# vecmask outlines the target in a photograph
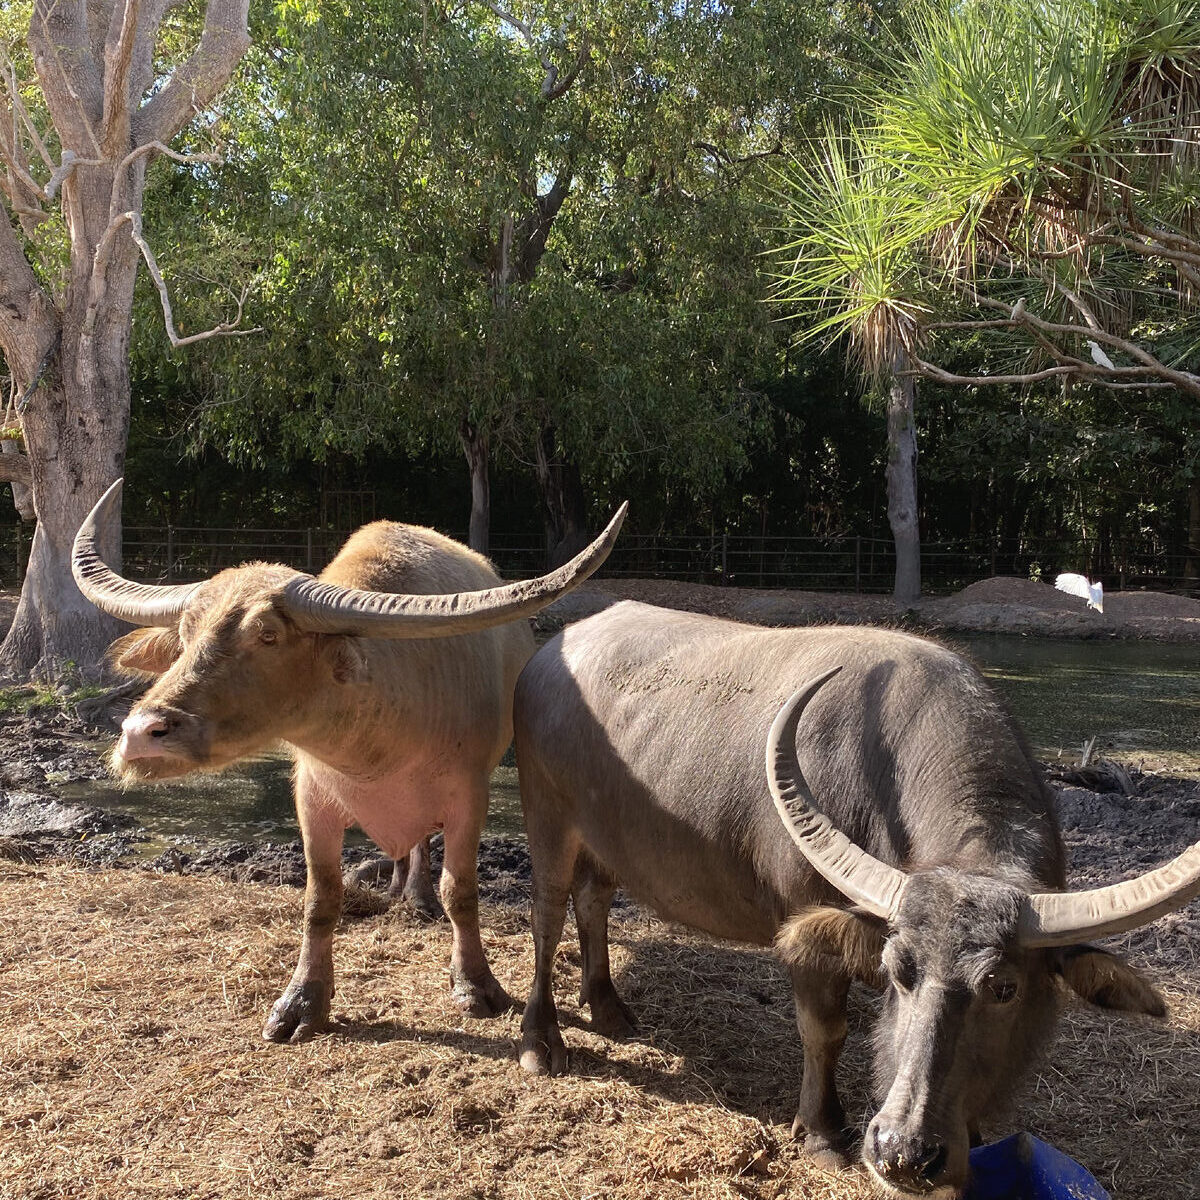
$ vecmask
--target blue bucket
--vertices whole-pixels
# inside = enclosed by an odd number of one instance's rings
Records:
[[[1109,1194],[1086,1169],[1053,1147],[1026,1132],[1022,1132],[995,1143],[977,1148],[969,1152],[972,1178],[965,1200],[1110,1200]]]

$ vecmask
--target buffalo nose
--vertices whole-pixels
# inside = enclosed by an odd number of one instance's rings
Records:
[[[948,1158],[947,1146],[937,1135],[906,1134],[898,1130],[874,1128],[868,1140],[874,1168],[886,1182],[903,1190],[926,1191],[935,1183],[945,1170]]]
[[[166,753],[161,743],[171,730],[171,723],[165,716],[151,711],[135,711],[128,716],[122,725],[122,734],[117,747],[118,753],[127,760],[162,756]]]

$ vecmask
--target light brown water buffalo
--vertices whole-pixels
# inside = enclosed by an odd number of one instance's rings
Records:
[[[479,837],[487,810],[489,775],[511,739],[511,699],[516,678],[534,648],[526,618],[581,582],[605,560],[623,520],[624,506],[598,540],[564,567],[537,579],[503,585],[486,559],[430,529],[380,521],[357,530],[318,579],[281,565],[255,563],[227,570],[200,584],[162,587],[134,583],[112,573],[96,552],[97,532],[119,503],[120,481],[100,500],[77,535],[72,565],[79,588],[102,610],[142,628],[117,641],[112,654],[119,669],[158,678],[128,716],[111,760],[115,772],[129,780],[163,781],[195,771],[215,771],[280,741],[293,753],[295,799],[308,869],[303,942],[295,974],[267,1020],[263,1036],[272,1041],[304,1040],[326,1026],[333,990],[332,937],[342,903],[341,853],[345,828],[356,822],[392,858],[402,857],[434,829],[445,836],[440,896],[453,927],[451,983],[456,1000],[472,1015],[492,1015],[512,1003],[486,963],[478,929],[476,867]]]
[[[521,1063],[530,1072],[561,1072],[567,1064],[552,992],[552,967],[569,896],[573,897],[582,956],[582,996],[599,1031],[619,1035],[633,1024],[609,974],[607,918],[616,882],[661,915],[723,938],[776,947],[791,973],[805,1064],[793,1132],[806,1131],[805,1149],[829,1165],[844,1162],[851,1142],[834,1072],[846,1034],[845,1001],[854,977],[885,990],[874,1042],[879,1107],[866,1132],[862,1156],[877,1180],[895,1192],[959,1196],[968,1182],[968,1147],[1051,1032],[1062,985],[1103,1007],[1163,1016],[1163,999],[1135,970],[1087,941],[1145,923],[1200,894],[1200,842],[1164,868],[1111,887],[1065,894],[1064,852],[1049,792],[1017,729],[972,665],[937,644],[900,633],[862,628],[767,629],[625,602],[565,630],[536,653],[518,681],[514,714],[516,749],[532,865],[536,975],[522,1025]]]

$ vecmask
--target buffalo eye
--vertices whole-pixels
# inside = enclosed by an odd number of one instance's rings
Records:
[[[898,989],[904,992],[911,991],[917,984],[917,970],[915,962],[909,953],[901,951],[893,954],[889,970],[892,981]]]
[[[278,635],[274,630],[268,629],[264,629],[259,632],[259,642],[265,645],[272,645],[276,643],[278,639]]]
[[[990,973],[983,979],[982,994],[987,1001],[997,1004],[1008,1004],[1016,998],[1018,991],[1018,985],[1012,978],[994,973]]]

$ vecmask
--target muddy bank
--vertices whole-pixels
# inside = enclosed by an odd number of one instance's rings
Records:
[[[20,862],[69,861],[91,868],[127,868],[158,875],[207,876],[234,882],[302,888],[307,874],[300,840],[285,843],[158,838],[122,815],[84,804],[65,804],[48,792],[0,790],[0,857]],[[1195,840],[1200,823],[1200,780],[1103,763],[1083,771],[1056,764],[1046,767],[1069,858],[1069,886],[1076,889],[1117,881],[1166,861]],[[480,897],[489,904],[526,909],[530,899],[530,866],[527,846],[519,837],[485,835],[479,852]],[[1200,945],[1200,905],[1193,905],[1122,940],[1143,961],[1152,961],[1163,971],[1182,963],[1194,965],[1195,948]],[[391,866],[371,845],[344,848],[343,870],[356,875],[356,885],[348,890],[350,910],[363,913],[386,908]],[[441,867],[441,838],[432,838],[432,865],[435,882]]]
[[[1149,591],[1116,592],[1105,596],[1103,614],[1088,609],[1082,599],[1065,595],[1048,584],[1012,577],[996,577],[978,581],[948,597],[926,597],[910,607],[899,608],[889,596],[723,587],[670,580],[594,579],[550,606],[540,620],[547,627],[558,627],[602,610],[622,599],[632,599],[668,608],[708,613],[746,622],[769,625],[852,624],[899,626],[935,633],[1011,633],[1063,638],[1141,638],[1171,642],[1200,642],[1200,601],[1186,596]]]

